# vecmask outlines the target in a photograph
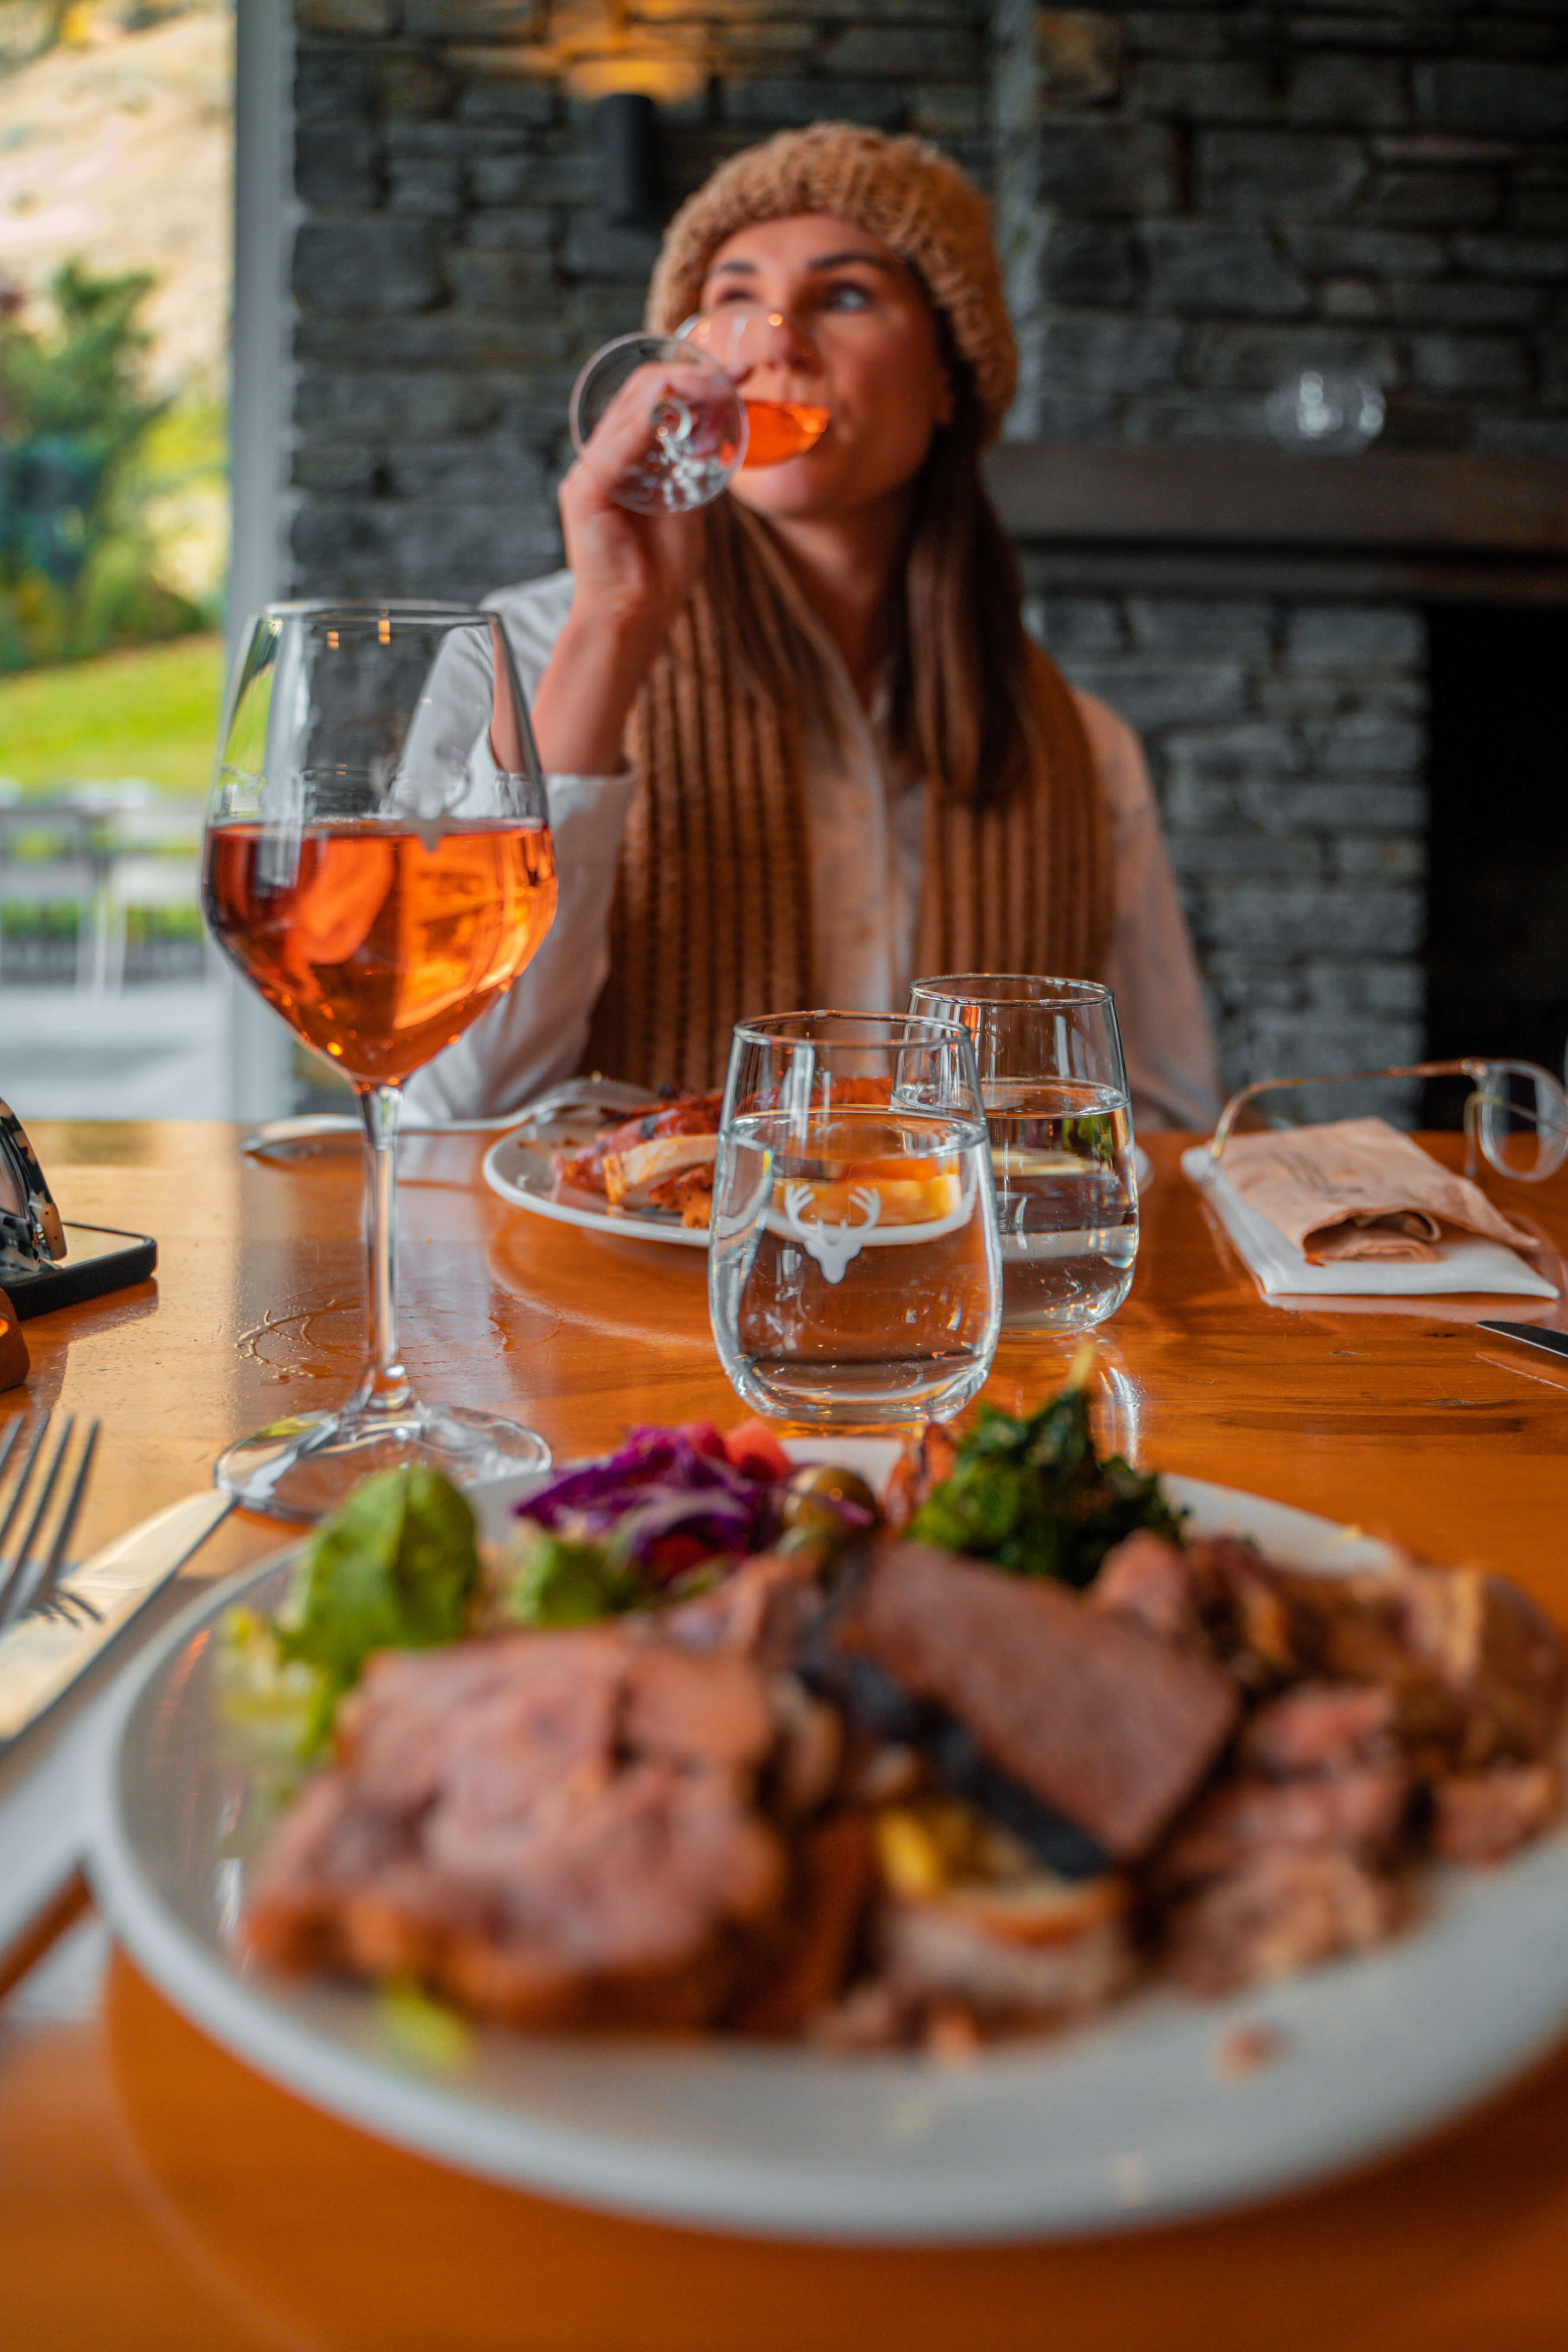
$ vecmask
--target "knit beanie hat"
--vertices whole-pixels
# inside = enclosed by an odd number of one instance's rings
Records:
[[[930,142],[843,123],[822,123],[782,133],[728,160],[677,212],[667,231],[649,288],[646,319],[651,331],[669,334],[697,310],[708,266],[719,246],[748,224],[808,214],[828,215],[855,223],[880,238],[918,274],[934,308],[944,318],[958,352],[971,370],[984,416],[984,440],[994,440],[1014,394],[1018,360],[985,201],[974,185]]]

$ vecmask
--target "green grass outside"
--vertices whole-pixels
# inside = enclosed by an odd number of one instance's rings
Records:
[[[209,785],[225,674],[224,641],[215,633],[0,677],[0,778],[16,781],[31,794],[70,785],[139,778],[181,795],[204,796]]]
[[[153,420],[139,445],[130,468],[132,482],[144,491],[174,488],[197,475],[226,478],[228,460],[228,411],[223,404],[210,403],[182,403],[165,410]]]

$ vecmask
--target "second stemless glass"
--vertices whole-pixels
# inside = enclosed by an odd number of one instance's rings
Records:
[[[740,1024],[734,1034],[717,1152],[710,1270],[710,1305],[721,1362],[741,1396],[756,1410],[809,1424],[870,1429],[952,1415],[983,1386],[994,1358],[1000,1321],[1001,1280],[989,1150],[972,1043],[962,1026],[895,1015],[816,1010]]]
[[[1045,1334],[1081,1332],[1114,1314],[1131,1286],[1138,1240],[1138,1205],[1131,1120],[1121,1045],[1111,991],[1098,982],[1025,975],[961,974],[919,979],[910,989],[910,1013],[960,1023],[973,1038],[992,1147],[1001,1236],[1005,1328]]]
[[[399,1464],[429,1463],[461,1483],[548,1465],[550,1450],[533,1433],[504,1420],[423,1402],[399,1360],[395,1290],[395,1142],[401,1085],[492,1004],[525,967],[553,918],[557,887],[542,779],[510,652],[495,614],[462,607],[303,603],[271,606],[256,618],[229,688],[207,824],[202,900],[213,934],[240,971],[302,1040],[347,1076],[358,1097],[367,1135],[368,1360],[360,1386],[339,1412],[298,1415],[236,1442],[218,1461],[216,1479],[249,1508],[306,1517],[333,1507],[365,1473]]]

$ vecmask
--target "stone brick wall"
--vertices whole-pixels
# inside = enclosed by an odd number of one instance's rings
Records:
[[[998,206],[1015,312],[1026,324],[1024,383],[1014,427],[1022,437],[1238,442],[1268,437],[1263,399],[1279,380],[1314,364],[1356,367],[1376,377],[1387,402],[1384,443],[1568,458],[1568,9],[1556,0],[1300,0],[1292,8],[1170,5],[1058,9],[1001,0],[994,10]]]
[[[1004,0],[994,10],[998,219],[1025,362],[1011,432],[1022,439],[1215,443],[1263,441],[1270,387],[1312,365],[1357,369],[1375,378],[1387,403],[1383,445],[1568,458],[1568,12],[1559,0],[1298,0],[1289,9],[1188,3],[1054,9]],[[1239,596],[1062,597],[1037,599],[1039,630],[1074,682],[1101,694],[1142,729],[1232,1084],[1269,1071],[1351,1068],[1417,1056],[1425,1044],[1426,627],[1416,610]]]
[[[420,593],[468,597],[560,562],[553,488],[569,458],[566,404],[578,364],[601,341],[637,325],[657,236],[611,226],[604,217],[593,106],[608,89],[634,85],[659,96],[670,203],[698,185],[723,156],[784,125],[834,115],[935,136],[984,181],[990,164],[987,10],[984,0],[819,0],[806,12],[768,0],[296,0],[296,194],[301,208],[293,263],[295,390],[290,551],[296,592]]]
[[[1200,957],[1228,1085],[1272,1073],[1349,1070],[1419,1059],[1425,1040],[1423,946],[1426,841],[1426,631],[1421,614],[1403,608],[1261,597],[1054,595],[1031,599],[1031,623],[1075,684],[1102,698],[1139,728],[1154,766],[1170,854]]]

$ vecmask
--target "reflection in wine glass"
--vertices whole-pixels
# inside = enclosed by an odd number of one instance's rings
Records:
[[[592,355],[574,386],[568,416],[574,443],[584,461],[621,505],[638,512],[685,511],[716,499],[740,468],[772,466],[809,450],[826,431],[831,416],[816,345],[804,329],[784,315],[752,303],[733,303],[688,320],[675,337],[631,334],[616,339]]]
[[[249,1507],[306,1517],[331,1507],[366,1472],[396,1464],[426,1461],[462,1482],[548,1465],[543,1441],[506,1421],[427,1405],[416,1397],[397,1353],[395,1144],[401,1085],[492,1004],[525,967],[552,919],[557,885],[542,776],[505,637],[494,615],[453,606],[301,604],[270,606],[256,619],[229,688],[209,812],[203,875],[203,903],[216,940],[301,1040],[345,1073],[358,1097],[367,1136],[368,1364],[355,1393],[339,1412],[297,1416],[231,1445],[217,1464],[217,1480]]]
[[[805,453],[820,439],[831,418],[816,346],[804,329],[786,314],[752,303],[730,301],[711,312],[693,315],[679,329],[680,339],[716,361],[742,395],[749,434],[742,465],[748,469],[771,466]]]

